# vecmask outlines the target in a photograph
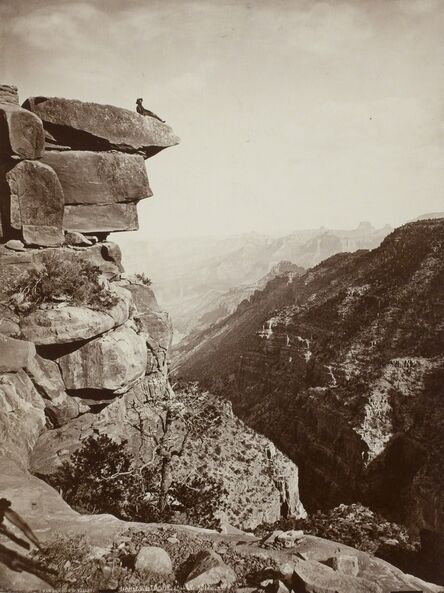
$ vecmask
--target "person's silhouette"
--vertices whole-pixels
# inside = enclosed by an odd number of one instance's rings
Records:
[[[142,105],[143,99],[144,98],[138,98],[136,101],[136,112],[144,116],[152,117],[158,120],[163,123],[165,123],[165,120],[163,120],[157,115],[153,112],[149,110],[148,110]]]

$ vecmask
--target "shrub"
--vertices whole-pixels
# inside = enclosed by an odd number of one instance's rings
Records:
[[[151,279],[144,273],[136,273],[135,275],[138,281],[140,282],[146,286],[150,286],[152,283]]]
[[[186,482],[172,481],[168,493],[168,503],[163,511],[159,511],[161,460],[140,469],[134,466],[131,458],[125,450],[126,440],[118,444],[106,435],[96,435],[86,438],[79,450],[54,474],[46,478],[51,485],[57,489],[68,503],[80,512],[92,513],[109,513],[123,519],[148,522],[171,521],[179,512],[181,520],[206,527],[214,527],[214,512],[222,496],[226,494],[221,481],[207,477],[194,478]]]
[[[79,258],[69,259],[54,252],[49,252],[44,255],[41,267],[28,271],[17,279],[8,290],[8,295],[17,308],[22,312],[31,312],[43,304],[64,301],[74,305],[84,306],[100,310],[109,309],[117,303],[117,296],[108,289],[101,281],[101,272],[99,268]]]

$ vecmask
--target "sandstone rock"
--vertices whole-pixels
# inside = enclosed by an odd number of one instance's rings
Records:
[[[0,102],[0,155],[4,157],[7,156],[15,156],[21,159],[36,159],[42,156],[44,149],[44,137],[42,121],[34,114],[10,102]]]
[[[125,154],[113,152],[70,151],[66,152],[53,152],[44,156],[42,161],[53,168],[57,175],[63,188],[65,204],[70,205],[82,204],[86,205],[111,204],[117,202],[133,202],[152,196],[149,184],[144,161],[142,156]]]
[[[56,174],[49,166],[36,161],[24,160],[8,171],[5,176],[6,183],[4,187],[7,195],[0,195],[2,201],[9,199],[10,207],[10,226],[14,229],[23,231],[23,237],[26,243],[31,244],[49,246],[61,245],[63,241],[62,229],[63,225],[63,212],[64,206],[62,189]]]
[[[28,364],[25,370],[36,388],[43,398],[46,412],[54,426],[61,426],[73,418],[75,418],[81,413],[81,408],[78,402],[67,394],[58,365],[54,362],[36,355],[34,359]]]
[[[169,349],[171,345],[173,330],[171,320],[166,312],[161,311],[151,288],[140,283],[134,282],[124,282],[122,285],[131,292],[137,311],[137,316],[140,320],[142,325],[142,333],[145,337],[148,349],[147,373],[157,370],[167,373],[168,356]]]
[[[138,230],[138,224],[137,207],[135,203],[114,203],[112,204],[90,205],[77,204],[79,205],[67,205],[64,209],[64,228],[71,231],[78,231],[84,233],[106,233],[118,231],[133,231]]]
[[[355,556],[341,554],[332,558],[332,568],[337,571],[347,575],[357,576],[359,573],[359,567],[358,558]]]
[[[147,355],[144,338],[139,335],[127,324],[88,342],[76,350],[59,358],[58,361],[66,388],[70,390],[86,389],[109,390],[115,393],[122,393],[128,390],[135,381],[145,374]]]
[[[35,355],[35,346],[30,342],[7,337],[1,334],[0,335],[0,373],[15,372],[27,366],[31,362]]]
[[[69,232],[69,231],[65,233],[65,244],[75,246],[92,246],[93,242],[89,239],[79,232]]]
[[[23,242],[19,240],[10,240],[5,243],[5,247],[13,251],[25,251],[25,248]]]
[[[0,104],[5,103],[10,103],[14,105],[19,105],[18,90],[16,86],[8,85],[4,84],[0,84]]]
[[[378,584],[367,579],[348,575],[342,574],[325,565],[313,560],[301,560],[296,563],[293,578],[293,584],[296,589],[308,593],[336,593],[339,591],[342,593],[382,593],[383,589]]]
[[[106,401],[99,397],[96,402],[104,409],[91,413],[86,413],[72,420],[62,427],[43,433],[34,448],[31,459],[31,466],[36,473],[46,475],[53,473],[65,461],[82,445],[82,441],[97,432],[106,434],[116,442],[127,441],[127,451],[133,456],[135,463],[144,463],[152,461],[153,443],[151,438],[145,436],[151,434],[157,437],[160,435],[159,418],[159,412],[155,410],[146,404],[146,395],[144,389],[139,382],[120,397],[116,397],[113,393]],[[143,381],[150,393],[150,397],[162,397],[167,385],[165,376],[158,375],[151,377],[145,377]],[[94,401],[91,396],[90,406],[94,407]],[[142,426],[145,434],[141,434],[139,427]],[[106,407],[102,406],[107,403]]]
[[[13,373],[0,375],[0,431],[1,455],[6,455],[25,468],[28,463],[28,456],[45,424],[44,406],[43,401],[24,370]],[[2,473],[2,481],[5,479]]]
[[[187,577],[184,585],[187,590],[192,590],[207,589],[212,587],[229,588],[236,580],[236,575],[232,568],[226,565],[220,556],[215,551],[201,551],[196,556],[193,568]]]
[[[65,145],[78,150],[114,150],[131,153],[137,152],[148,158],[165,148],[178,144],[179,140],[169,126],[153,118],[144,117],[135,112],[113,106],[60,98],[33,97],[27,100],[22,106],[38,115],[43,121],[45,128],[49,131],[59,144]]]
[[[37,345],[52,345],[83,341],[100,335],[124,323],[128,319],[130,310],[131,296],[126,290],[116,286],[113,290],[117,293],[119,300],[115,306],[105,311],[99,311],[82,307],[68,306],[44,310],[39,309],[20,319],[21,335]]]
[[[62,244],[64,239],[62,229],[56,226],[40,225],[23,225],[22,230],[23,241],[28,245],[32,245],[48,247],[53,247]]]
[[[165,577],[173,576],[173,568],[171,560],[167,552],[162,548],[155,546],[143,546],[138,553],[135,560],[135,570],[140,573],[147,575],[153,575]]]

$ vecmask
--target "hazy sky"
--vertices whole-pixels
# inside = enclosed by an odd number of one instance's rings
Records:
[[[227,234],[246,231],[275,232],[322,226],[347,228],[367,219],[376,225],[400,224],[422,213],[444,209],[443,130],[444,77],[443,72],[444,0],[235,0],[0,0],[0,81],[19,86],[21,100],[32,95],[60,96],[109,103],[133,109],[138,96],[144,97],[145,105],[166,118],[183,141],[146,162],[154,196],[138,205],[142,232],[148,235],[190,235]]]

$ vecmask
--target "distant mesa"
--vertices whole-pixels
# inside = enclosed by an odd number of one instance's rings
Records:
[[[64,243],[64,232],[78,232],[105,237],[109,232],[138,230],[137,203],[142,199],[152,196],[144,161],[164,149],[179,143],[171,127],[157,119],[114,106],[61,98],[32,97],[26,100],[20,108],[17,88],[10,85],[0,85],[0,242],[19,239],[27,246],[54,247]]]

